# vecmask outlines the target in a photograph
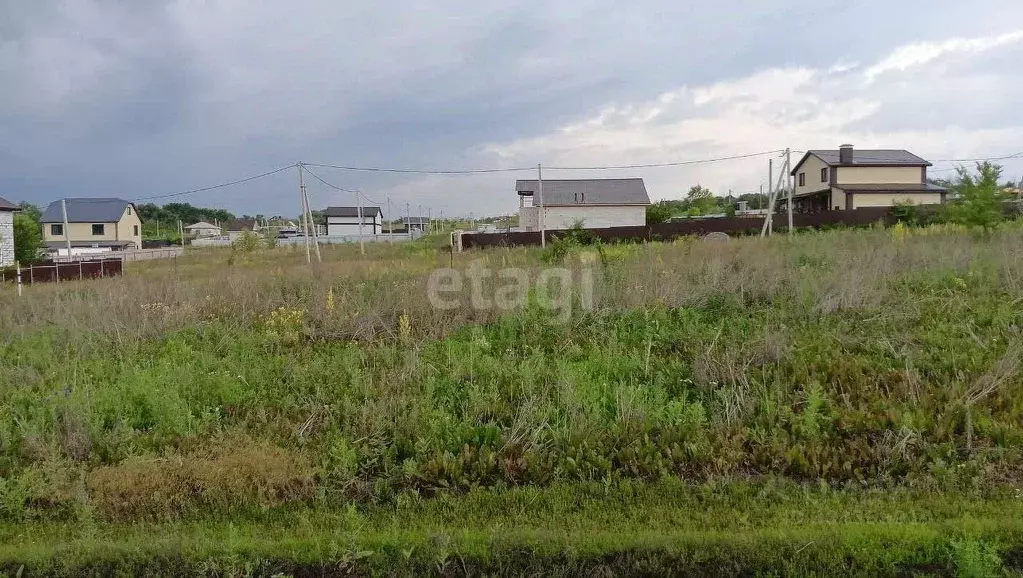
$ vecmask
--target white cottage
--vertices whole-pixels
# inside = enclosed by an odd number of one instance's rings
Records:
[[[20,211],[20,207],[1,197],[0,198],[0,267],[7,267],[15,264],[14,239],[14,231],[13,222],[15,212]]]
[[[326,219],[327,237],[355,236],[360,234],[367,235],[376,235],[382,233],[382,212],[380,207],[362,207],[327,207],[324,212]],[[362,224],[360,231],[360,220]]]
[[[541,227],[546,230],[558,230],[569,229],[577,223],[588,229],[646,225],[646,208],[650,203],[643,179],[638,178],[602,179],[543,180],[541,188],[536,180],[517,180],[516,189],[520,199],[519,228],[524,231],[538,231]]]

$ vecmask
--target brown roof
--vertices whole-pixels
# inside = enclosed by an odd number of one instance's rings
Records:
[[[21,209],[19,206],[1,197],[0,198],[0,211],[20,211]]]

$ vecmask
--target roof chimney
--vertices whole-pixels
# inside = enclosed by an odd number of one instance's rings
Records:
[[[854,150],[853,145],[849,144],[844,144],[839,147],[839,158],[840,164],[846,165],[849,164],[853,164],[853,154]]]

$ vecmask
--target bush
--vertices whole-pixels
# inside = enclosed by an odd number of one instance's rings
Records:
[[[977,164],[977,176],[971,175],[964,166],[958,168],[958,179],[951,189],[959,195],[950,209],[950,216],[954,222],[988,233],[996,227],[1004,218],[1002,207],[1005,196],[998,183],[1003,169],[998,165],[985,161]]]
[[[250,253],[254,252],[260,248],[261,242],[260,238],[257,235],[250,231],[243,231],[241,235],[232,242],[232,249],[237,252],[246,253]]]
[[[23,264],[30,264],[36,262],[41,258],[43,245],[40,223],[27,214],[15,214],[13,223],[15,260]]]

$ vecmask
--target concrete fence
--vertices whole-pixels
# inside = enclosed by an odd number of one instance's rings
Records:
[[[122,251],[113,251],[97,253],[86,256],[80,255],[73,255],[69,257],[65,255],[51,257],[53,261],[62,263],[73,262],[77,261],[83,258],[104,259],[118,259],[125,262],[132,262],[159,259],[168,259],[180,257],[184,255],[184,248],[179,246],[171,247]]]
[[[410,238],[407,233],[395,234],[382,233],[374,235],[365,235],[361,237],[364,242],[369,243],[392,242],[408,242]],[[231,247],[233,240],[226,237],[217,237],[213,238],[200,238],[191,240],[191,247]],[[354,243],[359,243],[360,235],[347,235],[345,236],[320,236],[318,240],[321,245],[328,245]],[[302,245],[306,242],[304,237],[289,237],[276,239],[277,246]],[[411,239],[417,239],[423,235],[420,231],[413,230]]]

